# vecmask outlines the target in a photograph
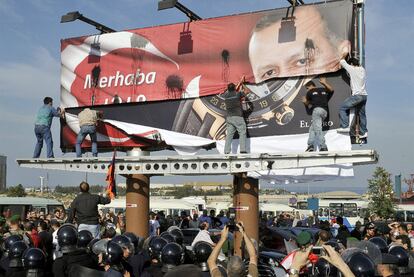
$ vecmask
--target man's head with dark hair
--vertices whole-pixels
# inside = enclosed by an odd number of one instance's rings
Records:
[[[330,233],[325,230],[320,230],[322,231],[319,231],[318,235],[320,240],[325,243],[326,242],[330,240]]]
[[[50,97],[45,97],[43,101],[44,104],[47,105],[52,104],[53,103],[53,99]]]
[[[236,87],[234,83],[229,83],[227,86],[228,91],[235,91]]]
[[[44,221],[39,221],[38,226],[40,229],[40,230],[45,231],[48,229],[48,226],[46,222]]]
[[[89,185],[88,183],[83,181],[83,182],[80,183],[80,191],[83,192],[89,192]]]
[[[306,89],[308,90],[316,88],[316,84],[312,81],[308,81],[305,85]]]
[[[336,217],[336,221],[339,225],[343,225],[343,218],[341,216],[337,216],[339,217]]]
[[[407,225],[405,224],[400,224],[399,227],[399,233],[402,235],[407,235],[408,233]]]
[[[360,66],[360,63],[358,59],[354,57],[349,57],[348,59],[348,63],[354,66]]]
[[[409,235],[400,235],[396,237],[397,242],[401,243],[405,249],[406,249],[410,250],[411,248],[411,241],[409,237],[407,236]]]

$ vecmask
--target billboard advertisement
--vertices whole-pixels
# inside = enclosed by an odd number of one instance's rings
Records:
[[[115,103],[128,103],[201,97],[221,93],[229,82],[237,82],[243,75],[249,84],[260,84],[269,79],[316,75],[338,71],[341,54],[351,51],[352,9],[352,1],[347,0],[299,6],[295,8],[293,15],[291,9],[277,9],[161,26],[151,27],[61,40],[61,89],[63,106],[70,107],[100,105]]]
[[[247,151],[251,153],[284,153],[305,151],[312,117],[302,100],[308,91],[305,85],[310,79],[320,88],[324,88],[319,78],[324,76],[335,92],[329,101],[328,115],[322,126],[329,150],[351,150],[350,136],[337,133],[335,129],[339,127],[338,111],[341,104],[350,94],[349,77],[340,67],[339,62],[344,53],[352,52],[352,1],[344,0],[297,6],[293,14],[290,8],[278,9],[140,29],[62,40],[61,49],[62,66],[61,89],[61,102],[66,110],[66,118],[62,120],[61,137],[61,147],[64,152],[73,152],[79,130],[78,114],[85,106],[103,112],[103,119],[97,128],[99,149],[110,152],[113,148],[124,149],[139,147],[148,150],[173,149],[180,154],[194,154],[202,148],[216,150],[223,154],[226,129],[226,104],[222,94],[230,82],[236,83],[244,76],[247,89],[246,100],[250,107],[244,114],[247,127]],[[250,173],[254,178],[266,176],[275,181],[275,175],[281,176],[280,180],[302,181],[313,180],[325,180],[327,175],[333,177],[353,175],[352,166],[340,166]],[[238,138],[234,138],[232,152],[237,153]],[[88,139],[83,142],[82,147],[88,149],[91,145]]]

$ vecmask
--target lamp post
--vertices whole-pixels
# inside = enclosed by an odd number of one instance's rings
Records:
[[[116,32],[115,30],[95,21],[84,16],[78,11],[73,11],[75,12],[70,12],[65,15],[62,16],[61,19],[60,23],[63,23],[72,22],[76,20],[79,20],[91,25],[101,32],[101,34],[106,33]]]

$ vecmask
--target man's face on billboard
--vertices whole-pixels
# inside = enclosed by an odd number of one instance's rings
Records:
[[[256,83],[259,83],[270,78],[318,74],[334,69],[338,66],[338,62],[343,52],[349,52],[350,44],[349,40],[337,40],[329,36],[325,23],[322,19],[320,14],[316,8],[311,6],[307,6],[296,10],[294,14],[295,17],[294,24],[296,28],[296,36],[294,41],[279,42],[279,36],[282,32],[279,33],[281,26],[281,20],[277,20],[260,30],[255,30],[251,37],[249,45],[249,56]]]

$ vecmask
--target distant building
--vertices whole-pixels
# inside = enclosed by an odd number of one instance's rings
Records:
[[[7,175],[7,157],[2,155],[0,155],[0,190],[4,190],[6,189]]]

